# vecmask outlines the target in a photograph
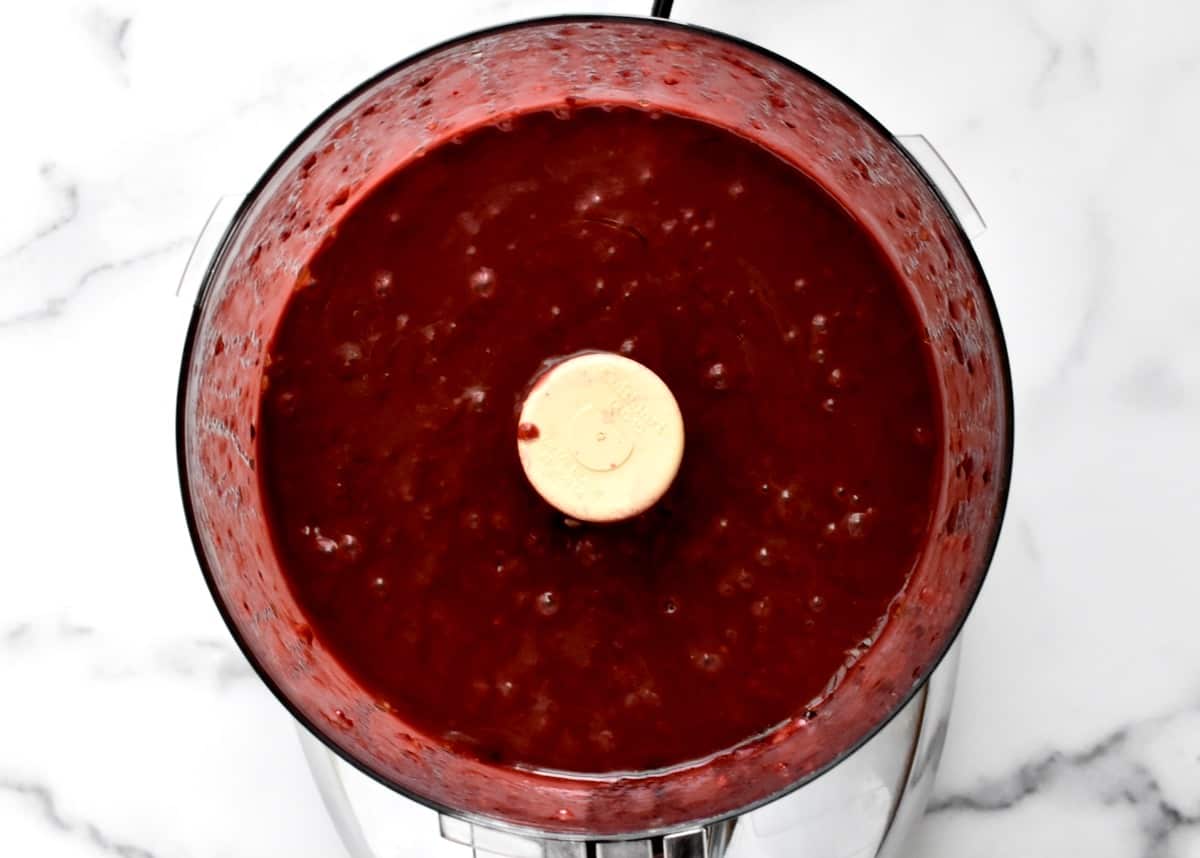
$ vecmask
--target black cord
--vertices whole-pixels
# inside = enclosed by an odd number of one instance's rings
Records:
[[[672,10],[673,0],[654,0],[651,11],[651,16],[662,18],[669,18]]]

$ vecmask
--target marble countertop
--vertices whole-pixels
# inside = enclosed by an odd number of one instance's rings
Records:
[[[424,45],[486,23],[580,9],[553,1],[449,0],[422,6],[349,0],[323,8],[272,0],[216,0],[203,4],[146,0],[57,1],[10,8],[0,15],[0,74],[6,117],[0,155],[0,441],[0,854],[151,858],[343,855],[306,770],[289,717],[251,673],[220,621],[195,565],[178,498],[173,444],[174,382],[190,301],[174,298],[175,284],[204,219],[219,195],[244,191],[271,157],[321,108],[356,81]],[[1200,520],[1200,285],[1194,260],[1200,193],[1200,6],[1175,0],[992,0],[980,3],[677,0],[676,17],[732,31],[795,58],[854,96],[897,132],[925,132],[959,173],[990,226],[977,242],[1007,329],[1016,383],[1018,455],[1009,516],[989,581],[965,632],[959,695],[933,803],[910,851],[919,857],[1200,856],[1200,571],[1192,531]],[[650,3],[592,0],[587,11],[643,13]]]

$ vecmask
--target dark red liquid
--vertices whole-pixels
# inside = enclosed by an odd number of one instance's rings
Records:
[[[353,209],[303,272],[272,346],[260,438],[263,483],[290,583],[317,634],[378,699],[425,732],[495,762],[590,772],[653,769],[705,757],[815,707],[886,616],[920,550],[930,514],[941,425],[921,329],[895,275],[868,234],[817,185],[757,145],[697,121],[625,110],[586,109],[567,120],[537,113],[441,147],[398,172]],[[620,351],[652,368],[672,388],[683,413],[688,443],[679,476],[661,503],[636,520],[609,526],[573,526],[540,499],[523,477],[516,450],[521,395],[544,360],[586,349]]]

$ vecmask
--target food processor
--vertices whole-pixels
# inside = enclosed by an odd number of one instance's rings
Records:
[[[859,106],[824,81],[779,55],[731,36],[668,20],[669,3],[659,2],[652,17],[574,16],[526,21],[461,36],[401,62],[359,86],[323,113],[285,149],[244,199],[219,204],[191,256],[183,287],[196,301],[184,349],[177,407],[178,461],[185,512],[200,565],[229,630],[258,674],[299,723],[302,747],[339,833],[354,858],[505,856],[516,858],[755,858],[802,855],[842,858],[896,854],[924,808],[945,737],[957,669],[955,639],[981,586],[998,537],[1011,471],[1012,393],[1002,331],[984,273],[969,241],[984,226],[964,190],[924,137],[895,137]],[[907,289],[928,335],[945,425],[936,502],[929,537],[899,606],[873,645],[847,661],[838,690],[818,716],[798,718],[768,734],[696,763],[654,772],[584,775],[499,766],[456,752],[406,724],[394,710],[378,704],[315,636],[288,588],[269,531],[254,458],[260,387],[269,342],[300,270],[341,215],[392,171],[438,145],[517,112],[588,104],[623,105],[696,117],[755,141],[813,178],[873,234]]]

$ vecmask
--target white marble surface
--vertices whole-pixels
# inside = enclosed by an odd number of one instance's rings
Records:
[[[287,717],[237,654],[197,574],[177,496],[173,443],[173,386],[189,302],[172,296],[189,247],[218,194],[241,191],[296,130],[351,83],[427,43],[489,22],[567,10],[642,12],[649,2],[342,2],[317,6],[271,0],[97,0],[10,4],[0,11],[0,189],[0,670],[0,855],[162,858],[342,855],[311,784]],[[960,694],[934,804],[911,850],[913,857],[1200,856],[1200,572],[1194,540],[1200,512],[1200,285],[1195,256],[1200,190],[1200,6],[1180,0],[977,1],[677,0],[677,17],[733,31],[793,56],[854,95],[896,131],[924,131],[960,173],[991,227],[978,243],[1006,324],[1016,379],[1019,454],[1009,518],[988,585],[966,632]]]

